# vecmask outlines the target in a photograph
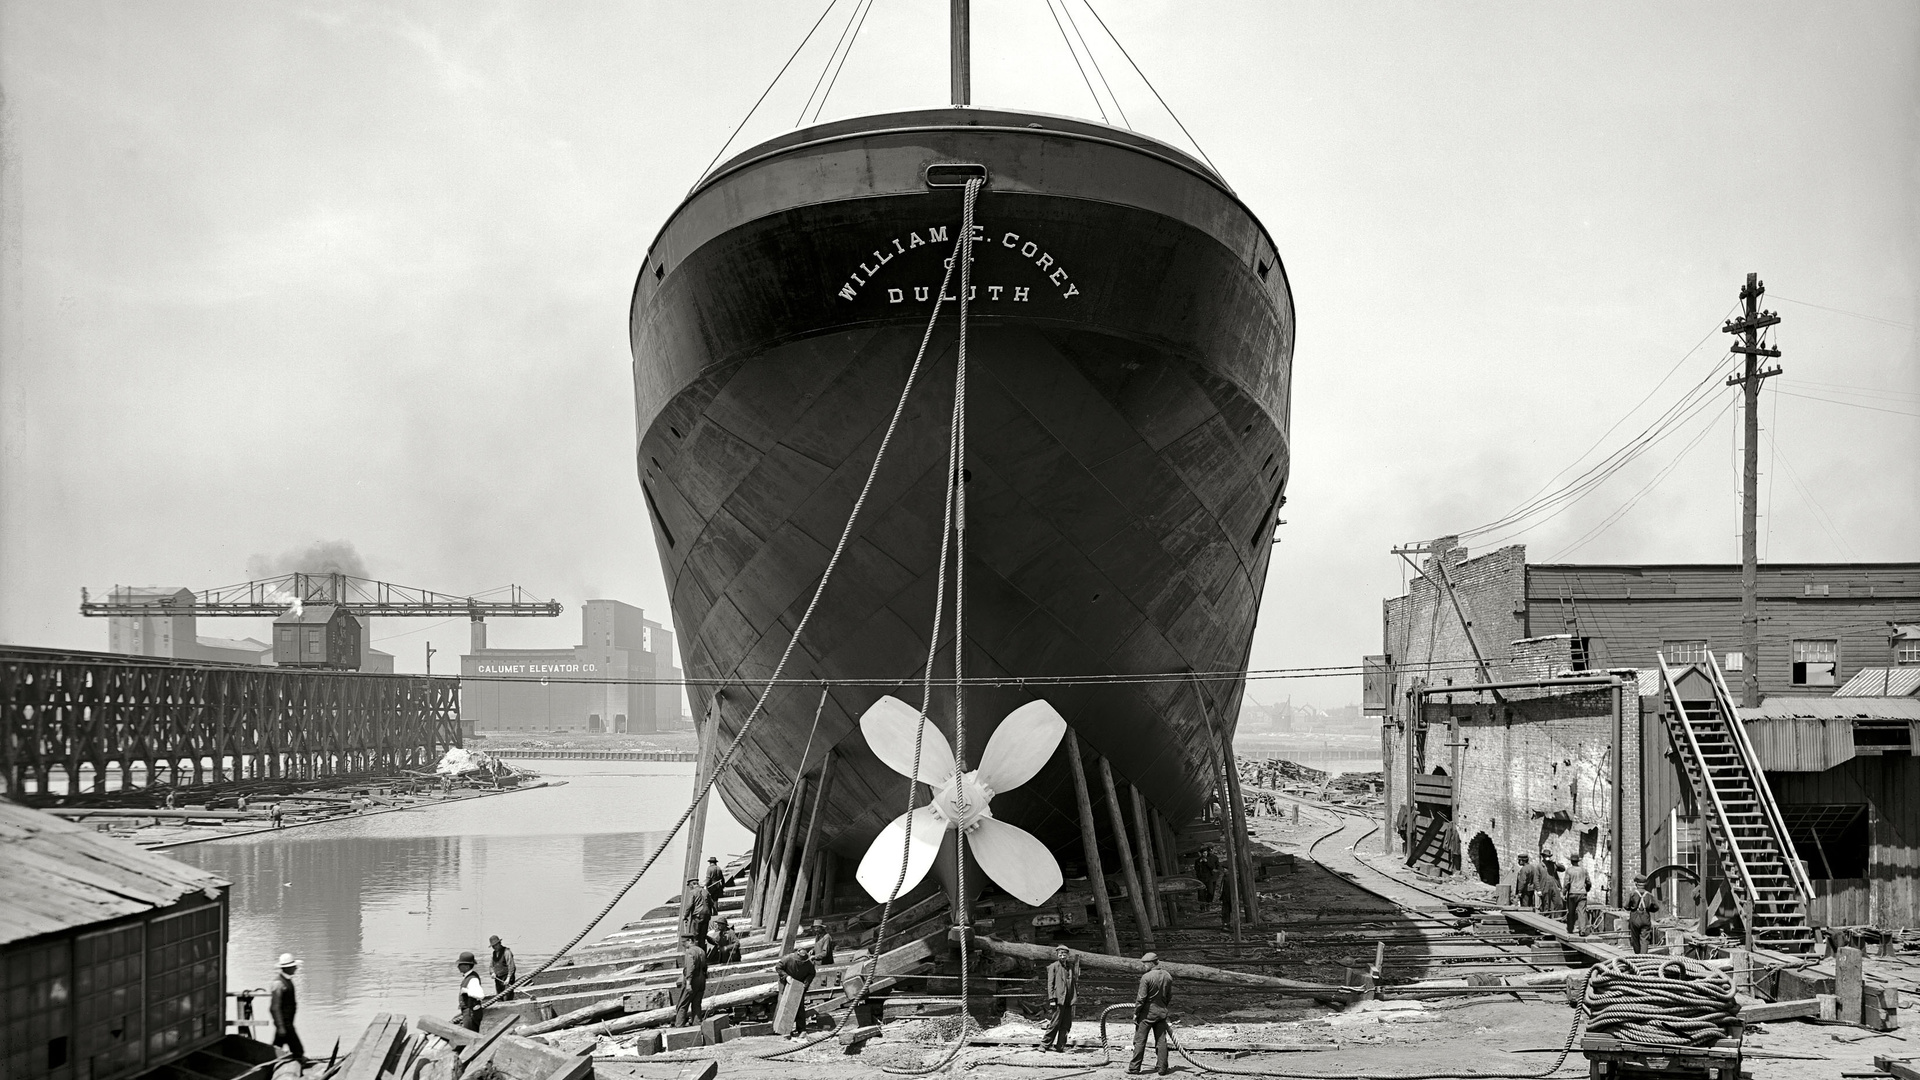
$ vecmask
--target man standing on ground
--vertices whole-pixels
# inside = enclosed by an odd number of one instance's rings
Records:
[[[779,978],[779,988],[783,993],[789,981],[799,982],[801,993],[800,1002],[795,1018],[794,1034],[798,1035],[807,1026],[807,1012],[804,995],[805,990],[810,987],[817,972],[812,956],[812,945],[801,945],[797,950],[781,958],[776,967]]]
[[[1204,847],[1195,855],[1194,866],[1194,874],[1200,883],[1199,903],[1202,909],[1211,905],[1213,901],[1214,881],[1214,865],[1210,847]]]
[[[1173,980],[1170,974],[1159,967],[1156,953],[1148,952],[1141,957],[1148,969],[1142,976],[1137,988],[1135,1006],[1135,1033],[1131,1061],[1126,1071],[1130,1074],[1140,1074],[1149,1030],[1154,1033],[1158,1058],[1157,1072],[1162,1075],[1169,1074],[1168,1060],[1169,1020]]]
[[[1636,875],[1625,905],[1629,915],[1627,925],[1630,949],[1635,954],[1646,953],[1654,917],[1661,909],[1656,897],[1647,887],[1648,878],[1644,875]]]
[[[285,1047],[288,1055],[302,1072],[307,1063],[303,1045],[294,1026],[297,1004],[296,993],[293,978],[298,969],[298,962],[289,952],[279,956],[278,971],[270,991],[270,1013],[275,1028],[272,1045],[276,1047]]]
[[[680,998],[675,1015],[675,1025],[684,1027],[699,1023],[701,1019],[703,998],[707,980],[707,959],[704,941],[687,938],[682,941],[682,965],[679,989]]]
[[[497,995],[504,995],[517,976],[517,963],[512,950],[504,945],[498,934],[490,937],[491,956],[490,967]]]
[[[817,919],[811,928],[814,935],[813,946],[813,957],[818,965],[829,965],[834,962],[836,943],[823,921]]]
[[[484,985],[476,971],[476,960],[472,951],[461,951],[455,965],[460,975],[459,990],[457,996],[458,1024],[477,1033],[480,1029],[480,1006],[486,995]]]
[[[1041,1046],[1044,1051],[1066,1051],[1068,1044],[1068,1036],[1072,1025],[1075,1000],[1077,995],[1078,967],[1072,962],[1070,949],[1060,944],[1055,950],[1055,959],[1048,967],[1046,975],[1046,993],[1050,1016],[1050,1022]]]
[[[276,802],[270,805],[269,814],[271,827],[277,829],[282,827],[283,812],[281,803]]]
[[[1538,869],[1529,863],[1529,855],[1523,854],[1518,855],[1518,868],[1516,873],[1514,893],[1516,905],[1524,909],[1531,909],[1534,905],[1538,880]]]
[[[708,856],[704,879],[704,885],[712,913],[717,913],[725,887],[725,875],[716,857]]]
[[[1576,854],[1571,857],[1566,879],[1566,917],[1565,924],[1569,933],[1584,933],[1586,929],[1585,923],[1586,903],[1590,887],[1590,880],[1587,870],[1581,865],[1580,856]]]
[[[1544,915],[1557,915],[1562,913],[1562,890],[1557,866],[1549,853],[1543,850],[1540,855],[1537,876],[1539,900],[1539,911]]]

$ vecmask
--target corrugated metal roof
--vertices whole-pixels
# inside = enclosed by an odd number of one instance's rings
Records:
[[[1867,668],[1860,671],[1834,693],[1834,697],[1898,697],[1920,693],[1920,665],[1888,668]]]
[[[190,892],[201,891],[214,895],[232,884],[212,874],[85,827],[0,799],[0,944],[134,914],[171,905]]]
[[[1868,721],[1920,721],[1920,698],[1894,697],[1814,697],[1776,696],[1765,700],[1758,708],[1740,708],[1741,719],[1750,722],[1758,720],[1803,719]]]

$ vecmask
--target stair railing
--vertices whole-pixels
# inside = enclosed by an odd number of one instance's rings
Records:
[[[1803,861],[1799,857],[1764,774],[1719,665],[1709,652],[1708,663],[1719,700],[1719,706],[1728,719],[1727,725],[1739,753],[1748,770],[1765,818],[1775,836],[1791,882],[1800,899],[1803,916],[1810,909],[1813,889]]]
[[[1678,692],[1677,681],[1664,656],[1656,654],[1669,699],[1692,761],[1692,771],[1697,777],[1697,786],[1703,789],[1724,840],[1725,852],[1739,876],[1743,924],[1750,939],[1752,931],[1753,913],[1752,906],[1758,895],[1750,868],[1733,829],[1731,820],[1709,773],[1703,750],[1698,741],[1690,718]],[[1712,897],[1703,895],[1703,902],[1712,905]]]

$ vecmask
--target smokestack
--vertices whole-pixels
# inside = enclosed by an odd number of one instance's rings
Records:
[[[471,652],[477,654],[487,648],[487,642],[486,625],[483,618],[476,616],[471,619],[470,626],[470,637]]]

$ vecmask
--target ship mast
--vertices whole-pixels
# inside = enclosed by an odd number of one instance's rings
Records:
[[[970,51],[969,0],[950,0],[950,73],[952,104],[956,106],[970,106]]]

